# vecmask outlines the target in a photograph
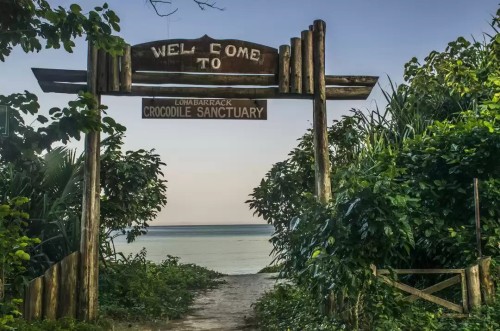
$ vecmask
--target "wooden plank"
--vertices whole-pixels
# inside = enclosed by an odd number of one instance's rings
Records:
[[[178,84],[201,85],[242,85],[265,86],[278,86],[278,81],[276,75],[236,75],[214,74],[206,74],[172,73],[144,72],[134,72],[132,75],[132,82],[135,84]]]
[[[465,269],[391,269],[393,270],[385,269],[378,269],[378,271],[377,271],[379,275],[391,274],[391,272],[395,273],[396,274],[459,274]]]
[[[66,317],[77,318],[78,291],[78,285],[80,260],[80,256],[79,252],[75,252],[65,257],[60,263],[60,283],[59,294],[58,317]]]
[[[55,82],[71,82],[75,83],[86,82],[87,78],[87,72],[84,70],[72,70],[56,69],[36,68],[32,68],[32,72],[33,72],[38,81]]]
[[[106,92],[107,90],[108,79],[107,60],[107,55],[105,51],[101,49],[98,50],[97,72],[97,91],[100,92]]]
[[[207,72],[230,73],[259,74],[276,74],[278,67],[278,51],[274,48],[245,41],[231,39],[217,40],[206,35],[198,39],[179,39],[155,41],[133,46],[132,51],[132,57],[133,71],[159,71],[182,72]]]
[[[302,56],[301,43],[302,43],[300,38],[291,38],[291,55],[290,70],[291,68],[290,77],[290,92],[299,94],[302,93]]]
[[[121,58],[120,79],[120,91],[123,92],[129,92],[131,91],[132,81],[132,70],[131,53],[131,49],[130,45],[126,45],[124,50],[124,54]]]
[[[279,84],[276,75],[236,75],[214,74],[193,74],[185,73],[153,72],[134,72],[132,75],[132,82],[138,84],[178,84],[201,85],[243,85],[274,86]],[[86,83],[87,79],[87,72],[83,70],[49,69],[41,68],[31,68],[38,81],[49,82]],[[374,76],[355,76],[333,75],[325,75],[326,86],[349,86],[354,87],[358,86],[365,87],[372,87],[378,82],[378,77]],[[285,44],[284,47],[288,49],[288,69],[284,69],[285,73],[289,73],[290,48]]]
[[[453,277],[426,288],[421,291],[424,293],[431,294],[442,290],[453,285],[460,283],[460,275],[457,275]],[[412,295],[405,298],[406,301],[413,302],[419,299],[420,298],[414,295]]]
[[[24,317],[27,321],[42,320],[43,291],[43,275],[31,281],[28,285],[28,290],[26,291],[25,302]]]
[[[289,93],[290,89],[290,46],[286,45],[281,45],[279,49],[279,93]]]
[[[463,309],[461,306],[441,298],[423,292],[408,285],[397,282],[394,281],[385,276],[381,275],[380,277],[384,282],[401,290],[414,295],[428,301],[439,305],[459,313],[463,313]]]
[[[329,86],[333,85],[342,86],[359,86],[374,87],[377,82],[379,77],[375,76],[355,76],[333,75],[328,75],[325,77],[326,85]]]
[[[313,36],[314,96],[313,130],[314,140],[315,170],[315,192],[318,200],[322,203],[327,203],[331,198],[330,166],[329,153],[329,146],[327,130],[327,118],[326,105],[327,95],[325,81],[325,37],[326,25],[324,21],[320,20],[314,21]]]
[[[111,92],[104,93],[105,95],[124,96],[148,96],[183,97],[206,98],[239,98],[262,99],[312,99],[313,96],[305,94],[294,94],[280,93],[278,88],[245,88],[223,87],[216,88],[194,87],[175,87],[135,85],[131,87],[131,92]],[[371,92],[371,88],[367,87],[326,87],[326,100],[365,100]],[[42,91],[47,92],[73,94],[86,90],[86,85],[51,82],[39,82]]]
[[[306,30],[301,32],[302,47],[301,45],[302,53],[302,92],[308,94],[313,94],[314,90],[313,59],[313,34],[311,30]],[[326,84],[326,77],[325,82]]]
[[[467,284],[465,269],[463,269],[460,274],[461,282],[462,301],[462,305],[464,312],[464,313],[468,313],[469,311],[468,297]]]
[[[53,320],[57,319],[59,299],[60,268],[60,264],[53,264],[44,274],[44,285],[43,308],[43,318],[49,320]]]
[[[82,213],[81,228],[80,251],[81,255],[80,272],[78,319],[86,321],[93,321],[97,316],[97,312],[98,304],[97,300],[98,290],[98,262],[100,210],[100,179],[99,175],[100,171],[100,130],[88,132],[85,137],[85,158],[83,166],[83,190]],[[89,80],[87,83],[90,92],[96,100],[96,108],[100,103],[100,96],[96,90],[98,83],[96,76],[92,74],[97,68],[95,62],[94,47],[89,44],[88,71]],[[100,119],[100,112],[97,108],[92,110]]]
[[[468,291],[469,307],[471,310],[477,308],[481,306],[481,295],[479,275],[479,267],[480,266],[476,265],[466,269],[467,287]]]
[[[491,257],[488,257],[480,259],[479,264],[479,268],[480,280],[482,297],[484,304],[492,304],[495,298],[495,286],[490,271],[491,261]]]
[[[112,91],[119,91],[119,84],[120,86],[119,77],[119,60],[118,56],[112,56],[108,53],[108,85],[107,90]]]

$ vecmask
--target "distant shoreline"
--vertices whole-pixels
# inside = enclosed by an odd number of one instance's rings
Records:
[[[149,228],[160,227],[191,227],[210,226],[216,226],[220,227],[225,226],[229,227],[240,226],[267,226],[272,226],[272,225],[265,223],[261,223],[263,224],[184,224],[178,225],[174,224],[162,225],[150,225]]]

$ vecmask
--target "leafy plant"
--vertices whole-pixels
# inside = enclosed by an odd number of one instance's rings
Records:
[[[100,309],[103,314],[114,319],[137,320],[158,320],[172,318],[177,318],[187,311],[189,305],[193,300],[195,292],[213,287],[220,283],[218,279],[221,274],[196,265],[179,263],[178,258],[170,256],[160,264],[156,264],[146,259],[146,252],[144,248],[140,253],[110,264],[100,272]]]
[[[31,238],[24,235],[24,230],[27,225],[25,219],[29,216],[20,210],[20,207],[28,201],[26,198],[16,198],[11,200],[9,204],[0,204],[0,329],[11,329],[15,318],[21,315],[20,308],[22,300],[19,296],[20,288],[24,283],[23,273],[25,272],[27,263],[30,259],[29,251],[31,246],[40,242],[40,240]]]

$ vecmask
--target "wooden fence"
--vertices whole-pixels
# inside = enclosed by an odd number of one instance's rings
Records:
[[[77,302],[80,256],[80,252],[75,252],[65,257],[62,261],[53,265],[41,276],[31,281],[25,288],[24,303],[24,317],[27,321],[44,319],[53,320],[63,317],[71,317],[76,318],[77,308]]]
[[[465,269],[377,269],[373,267],[374,272],[381,280],[390,285],[409,294],[411,294],[404,299],[411,302],[421,299],[431,302],[454,312],[446,315],[454,317],[466,317],[470,310],[478,307],[483,303],[491,303],[494,296],[494,287],[489,269],[490,269],[491,258],[485,258],[480,260],[478,264]],[[404,283],[397,281],[397,275],[407,275],[411,274],[442,274],[453,276],[424,289],[418,289]],[[443,290],[459,283],[461,292],[461,302],[458,304],[442,298],[435,295],[435,293]],[[388,275],[393,275],[395,279],[391,279]]]

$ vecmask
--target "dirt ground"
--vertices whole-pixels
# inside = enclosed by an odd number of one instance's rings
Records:
[[[271,289],[276,282],[275,278],[276,274],[249,274],[247,275],[230,275],[223,278],[226,282],[218,287],[201,294],[196,298],[191,311],[185,318],[167,323],[152,323],[148,326],[144,325],[116,325],[114,330],[120,330],[161,331],[165,330],[180,331],[205,330],[216,331],[236,331],[240,330],[251,331],[257,331],[255,323],[253,309],[253,304],[267,291]]]

